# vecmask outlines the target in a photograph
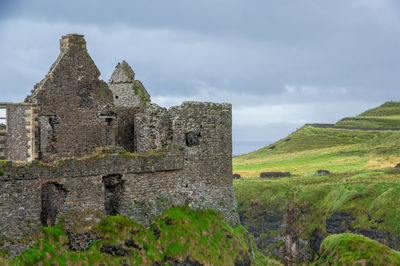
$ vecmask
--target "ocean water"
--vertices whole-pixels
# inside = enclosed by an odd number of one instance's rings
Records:
[[[236,156],[249,153],[259,149],[267,146],[271,144],[273,142],[271,141],[233,141],[233,156]]]

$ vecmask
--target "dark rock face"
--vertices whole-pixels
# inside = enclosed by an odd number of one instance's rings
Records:
[[[245,254],[242,252],[240,253],[241,257],[240,258],[236,258],[235,261],[235,266],[250,266],[251,264],[251,260],[249,256],[247,255],[249,254]]]
[[[288,177],[292,176],[290,172],[264,172],[260,173],[260,178],[275,178],[284,177]]]
[[[233,179],[241,179],[241,178],[240,174],[235,174],[237,173],[233,174]]]
[[[375,229],[376,228],[360,229],[355,229],[351,226],[355,219],[351,213],[340,212],[338,213],[334,213],[330,218],[326,220],[326,229],[327,233],[332,234],[339,234],[344,232],[349,231],[353,233],[360,234],[367,237],[377,241],[393,249],[398,250],[400,241],[399,237],[397,235],[393,235],[387,232],[383,232]],[[376,219],[375,222],[383,222],[383,219]]]
[[[91,232],[79,233],[68,232],[67,235],[69,239],[69,243],[68,246],[69,250],[76,251],[84,251],[90,248],[90,247],[95,240],[99,239],[97,235]]]
[[[113,256],[123,257],[124,256],[131,256],[131,250],[127,249],[125,249],[120,245],[104,244],[103,244],[101,248],[101,252],[107,253]]]
[[[254,238],[254,240],[258,248],[262,250],[269,246],[277,246],[270,252],[264,252],[268,255],[272,255],[279,256],[279,244],[282,243],[283,239],[282,235],[278,235],[274,233],[278,230],[282,229],[284,225],[284,213],[274,210],[268,212],[264,211],[261,213],[248,216],[247,217],[243,211],[239,212],[240,221],[242,225],[244,225]]]
[[[303,210],[299,208],[287,208],[285,215],[285,223],[286,225],[284,233],[284,245],[280,247],[280,257],[282,257],[285,263],[291,265],[295,261],[309,261],[311,257],[310,251],[309,250],[310,240],[301,238],[301,233],[303,232],[303,228],[296,222],[304,221],[305,216]]]
[[[144,249],[131,238],[127,240],[126,240],[125,244],[126,246],[134,248],[138,250],[141,250]]]
[[[331,217],[326,220],[326,232],[330,234],[339,234],[344,233],[347,231],[354,231],[354,230],[351,224],[355,219],[351,213],[345,212],[339,212],[337,213],[333,213]]]
[[[184,262],[179,262],[175,260],[165,260],[162,264],[158,262],[154,263],[153,266],[169,265],[180,266],[201,266],[203,265],[196,261],[191,261],[189,257],[187,257]]]
[[[323,233],[321,229],[318,228],[314,230],[311,236],[311,239],[310,244],[311,248],[316,254],[320,255],[320,247],[322,243],[324,238]]]
[[[397,235],[393,235],[387,232],[378,231],[378,230],[370,228],[371,229],[359,229],[355,231],[357,233],[377,241],[395,250],[398,250],[400,241],[398,236]]]
[[[158,227],[154,227],[153,230],[153,232],[157,240],[159,239],[161,235],[161,231]]]
[[[331,175],[331,172],[327,170],[325,170],[319,169],[321,170],[317,170],[314,174],[314,175],[319,176],[327,176]]]

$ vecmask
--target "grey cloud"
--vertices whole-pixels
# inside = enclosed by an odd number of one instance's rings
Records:
[[[375,104],[390,100],[398,100],[398,87],[400,83],[400,54],[397,49],[400,45],[400,2],[395,0],[352,0],[324,1],[304,0],[300,1],[286,0],[278,1],[204,0],[194,1],[178,0],[120,1],[76,0],[64,1],[45,0],[41,1],[2,1],[0,5],[0,58],[1,99],[12,101],[21,101],[33,86],[42,79],[58,54],[58,40],[63,34],[74,32],[85,33],[89,51],[102,73],[101,79],[107,80],[118,62],[126,59],[133,67],[139,79],[143,81],[153,98],[167,105],[176,104],[179,99],[232,102],[237,111],[253,106],[289,106],[293,109],[300,104],[309,106],[310,111],[304,114],[304,121],[329,122],[342,116],[353,115]],[[236,139],[276,139],[293,128],[293,124],[287,123],[289,113],[284,117],[276,114],[277,121],[265,125],[242,127],[239,122],[234,125]],[[315,107],[319,103],[332,107],[321,112]],[[291,93],[288,87],[296,88]]]

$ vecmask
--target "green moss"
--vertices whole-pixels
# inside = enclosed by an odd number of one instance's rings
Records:
[[[341,234],[337,235],[331,235],[324,240],[321,246],[321,258],[313,265],[400,265],[400,252],[391,249],[375,241],[361,235],[349,234]]]
[[[68,249],[68,240],[62,228],[62,223],[55,227],[44,228],[39,242],[32,248],[8,262],[12,265],[33,265],[37,264],[50,265],[76,265],[81,263],[91,265],[97,264],[118,265],[125,263],[132,265],[152,265],[156,262],[164,264],[168,261],[177,261],[182,262],[188,258],[192,261],[196,261],[202,264],[223,265],[234,265],[235,259],[240,259],[246,256],[252,258],[249,252],[251,244],[255,250],[254,242],[249,242],[248,232],[241,226],[232,228],[221,219],[221,215],[211,210],[193,210],[188,207],[175,207],[165,212],[152,222],[150,229],[145,228],[134,221],[122,216],[108,216],[93,228],[93,232],[97,234],[100,239],[94,242],[88,251],[74,252]],[[116,245],[122,245],[124,249],[128,249],[132,252],[130,257],[114,257],[106,253],[101,252],[101,246],[105,243]],[[266,261],[272,265],[281,265],[276,262],[265,257],[256,251],[256,255],[252,262],[256,265],[264,265]],[[136,248],[126,245],[127,241],[135,243]]]
[[[136,80],[135,80],[132,88],[135,93],[135,95],[139,96],[142,102],[145,104],[149,103],[151,100],[150,101],[150,96],[146,90],[145,89],[143,85],[140,81]]]
[[[111,90],[109,88],[106,82],[105,82],[101,80],[99,82],[99,88],[98,90],[100,99],[104,102],[112,102],[113,100],[113,94]]]

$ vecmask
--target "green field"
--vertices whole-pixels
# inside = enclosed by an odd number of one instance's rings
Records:
[[[315,128],[311,126],[304,126],[288,136],[269,146],[245,155],[233,157],[233,171],[240,174],[244,177],[255,177],[259,176],[260,172],[269,171],[287,171],[297,175],[305,175],[314,173],[317,169],[323,169],[328,170],[334,173],[343,173],[386,168],[395,166],[400,160],[400,131],[391,131],[357,130],[322,128]],[[365,112],[365,119],[377,119],[377,117],[372,117],[371,113],[388,114],[383,120],[391,121],[390,127],[400,127],[400,103],[391,102],[369,111]],[[378,127],[377,124],[368,124],[367,127]]]

